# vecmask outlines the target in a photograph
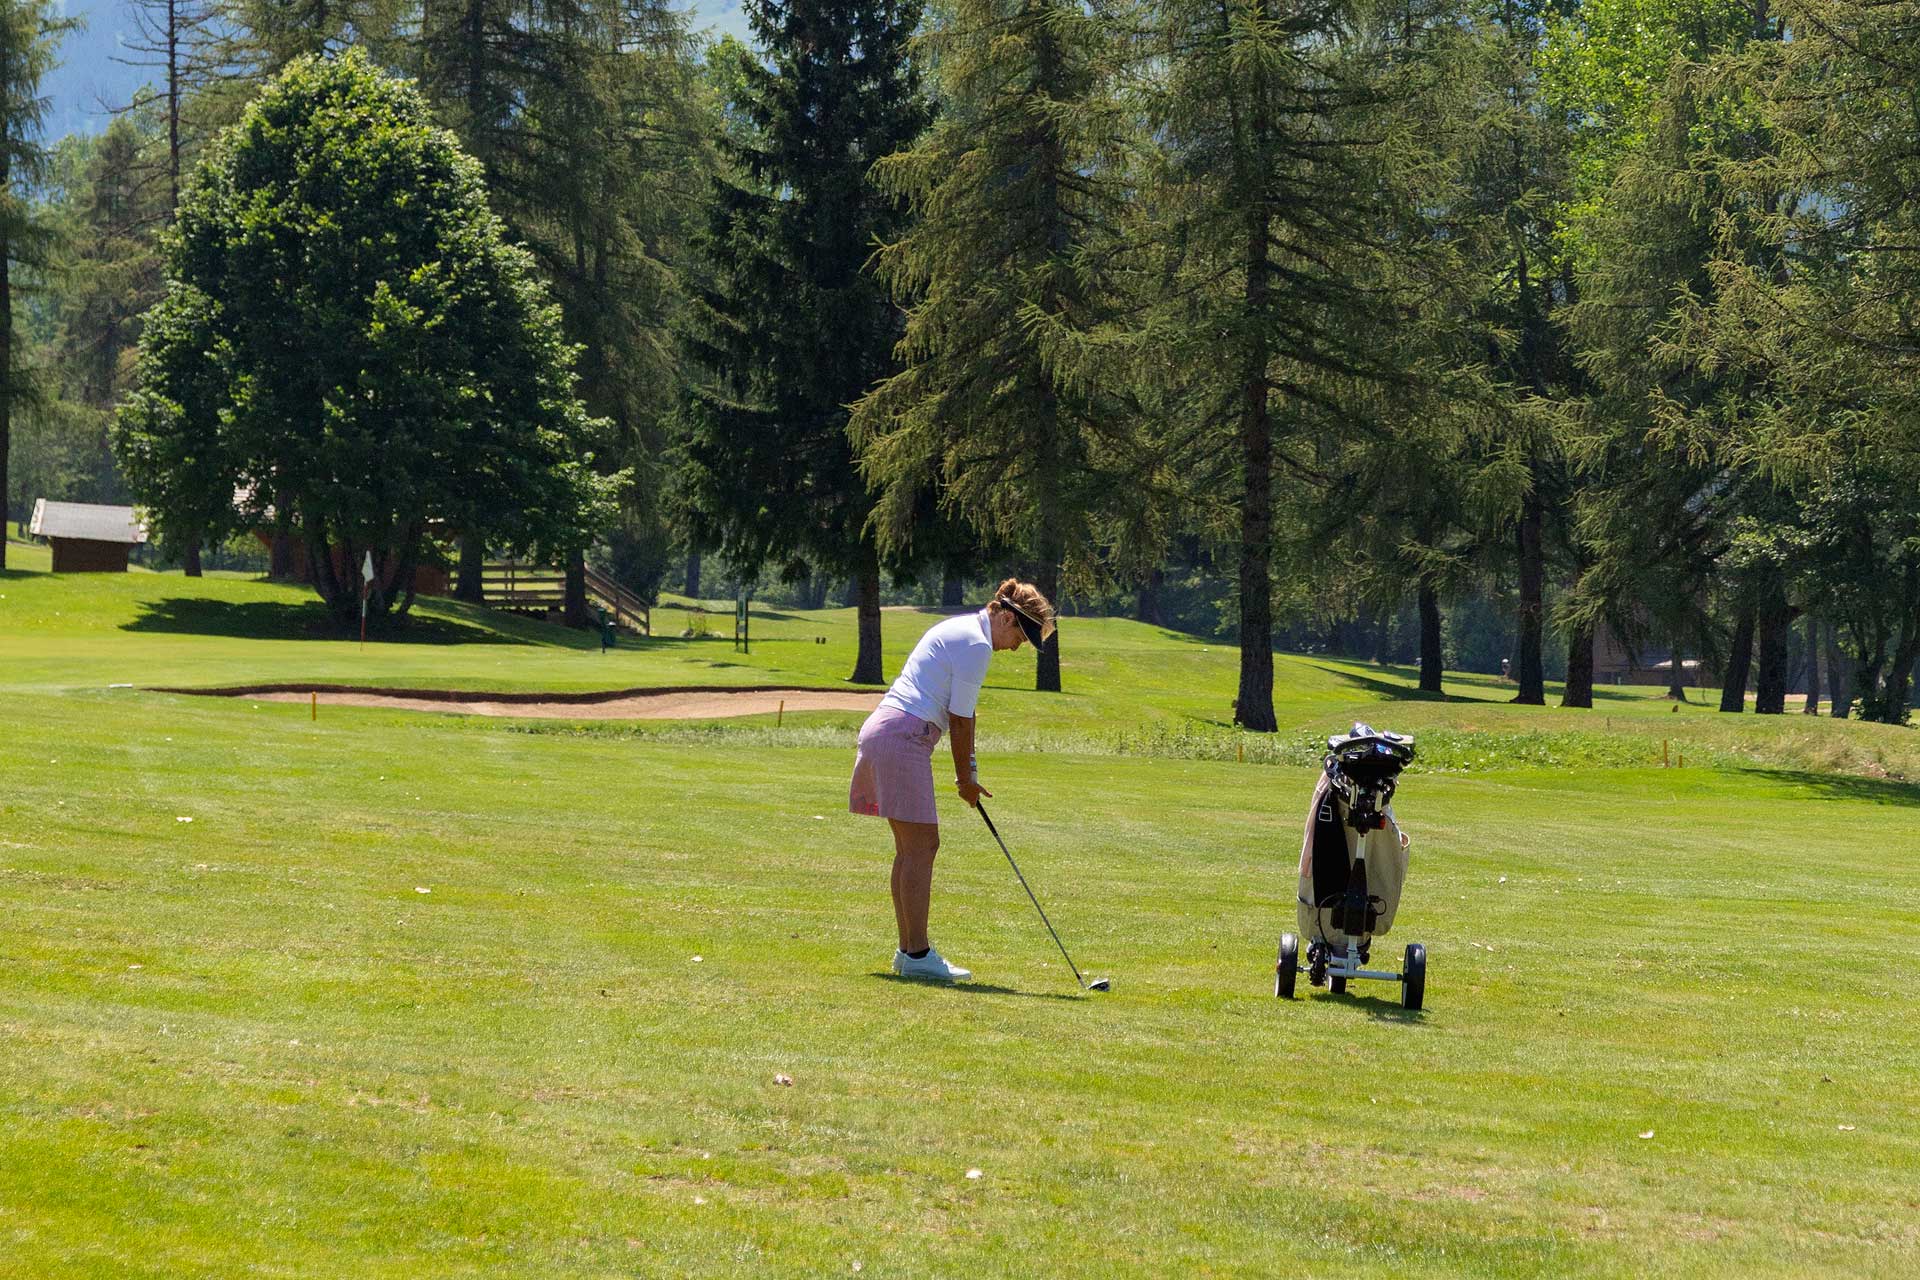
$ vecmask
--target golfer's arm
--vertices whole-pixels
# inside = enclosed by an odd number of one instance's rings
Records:
[[[970,764],[974,753],[975,731],[975,718],[949,714],[950,742],[955,765],[956,780],[962,782],[974,781]]]

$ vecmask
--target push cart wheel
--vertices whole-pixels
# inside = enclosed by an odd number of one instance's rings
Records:
[[[1426,954],[1423,944],[1415,943],[1408,945],[1405,952],[1403,980],[1403,1006],[1408,1010],[1419,1010],[1423,1008],[1426,964]]]
[[[1283,934],[1280,940],[1278,958],[1276,966],[1275,997],[1290,1000],[1294,998],[1298,967],[1298,940],[1293,934]]]

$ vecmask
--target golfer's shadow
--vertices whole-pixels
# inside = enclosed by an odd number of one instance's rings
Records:
[[[941,983],[905,977],[889,972],[869,972],[868,977],[891,983],[922,987],[933,987],[966,994],[1006,996],[1052,1000],[1075,1001],[1080,997],[1066,993],[1024,991],[995,985],[968,981],[953,983]]]

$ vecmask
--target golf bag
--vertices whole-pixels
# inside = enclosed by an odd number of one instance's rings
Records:
[[[1373,936],[1386,934],[1392,926],[1409,864],[1409,841],[1396,824],[1390,802],[1399,772],[1413,759],[1413,740],[1402,735],[1378,732],[1358,722],[1349,734],[1330,738],[1323,774],[1316,785],[1306,818],[1298,872],[1297,917],[1300,938],[1339,951],[1350,939],[1364,946]]]

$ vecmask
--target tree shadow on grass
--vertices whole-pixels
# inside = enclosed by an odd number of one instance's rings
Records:
[[[1390,670],[1406,670],[1410,684],[1364,675],[1357,672],[1315,663],[1315,669],[1390,700],[1445,702],[1483,702],[1487,705],[1502,705],[1511,699],[1477,699],[1420,690],[1417,686],[1417,674],[1410,668],[1386,668]],[[1595,685],[1593,693],[1596,704],[1603,702],[1645,702],[1644,695],[1614,691],[1611,687]],[[1557,698],[1563,691],[1562,686],[1550,683],[1545,688],[1549,699]],[[1492,685],[1474,681],[1477,687],[1488,688]]]
[[[321,601],[291,603],[275,601],[234,602],[196,597],[171,597],[143,603],[141,614],[121,627],[134,632],[184,634],[254,639],[328,640],[354,638],[358,632],[339,628]],[[435,644],[524,644],[531,643],[481,626],[442,617],[414,615],[376,636],[381,643]]]
[[[1832,774],[1755,767],[1739,769],[1739,773],[1758,780],[1786,784],[1814,794],[1820,798],[1905,807],[1920,807],[1920,783],[1843,774]]]
[[[950,984],[929,982],[925,980],[909,978],[888,972],[871,972],[867,976],[890,983],[907,985],[919,988],[931,987],[971,995],[1007,996],[1062,1001],[1077,1001],[1081,996],[1054,992],[1032,992],[970,981]]]
[[[1455,700],[1448,695],[1420,690],[1416,684],[1407,684],[1381,678],[1367,676],[1350,670],[1314,663],[1314,669],[1384,698],[1393,700],[1442,702]]]

